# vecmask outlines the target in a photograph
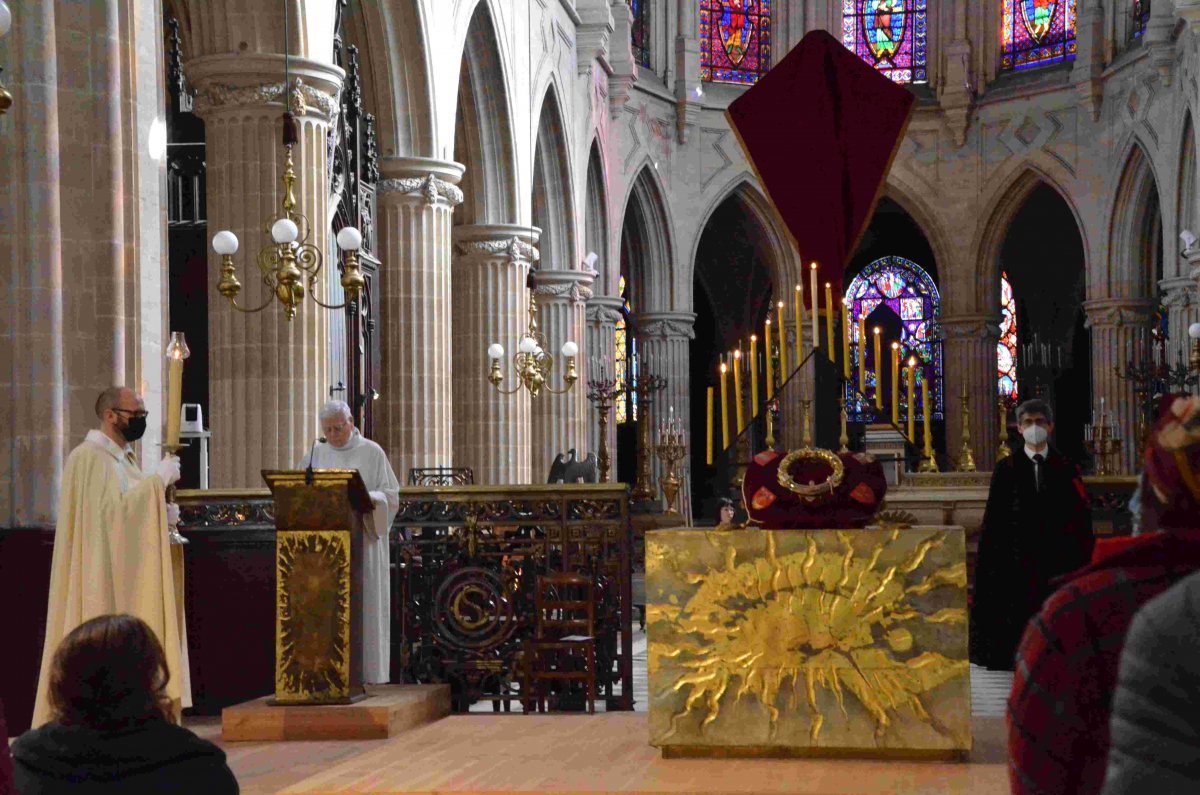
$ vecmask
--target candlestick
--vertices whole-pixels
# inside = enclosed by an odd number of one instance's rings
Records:
[[[893,342],[891,346],[892,350],[890,375],[891,375],[891,393],[892,425],[898,428],[900,424],[899,413],[899,342]]]
[[[825,290],[825,298],[826,310],[825,314],[826,322],[826,346],[828,357],[831,363],[836,363],[835,345],[834,338],[834,328],[833,307],[831,283],[826,281],[824,288]],[[814,339],[814,345],[818,344]]]
[[[819,344],[818,319],[818,266],[816,262],[812,262],[810,266],[811,313],[811,332],[814,346]]]
[[[927,378],[922,378],[921,384],[922,400],[923,434],[923,458],[918,469],[921,472],[938,472],[937,466],[933,451],[931,429],[931,411],[929,401]]]
[[[728,449],[729,445],[728,422],[727,377],[727,366],[723,361],[720,365],[721,419],[722,441],[722,450]]]
[[[844,453],[849,452],[848,445],[849,440],[847,426],[846,400],[844,394],[839,400],[840,412],[840,420],[839,453]]]
[[[859,391],[865,398],[866,352],[865,318],[861,313],[857,320],[858,340],[859,370]]]
[[[806,448],[811,448],[813,443],[810,420],[810,412],[811,400],[802,400],[802,445]]]
[[[768,317],[765,322],[764,345],[766,381],[766,394],[767,400],[772,399],[775,390],[774,381],[774,375],[771,345],[771,324],[772,320]]]
[[[758,365],[757,346],[757,335],[752,334],[750,338],[750,362],[751,384],[751,418],[757,417],[759,398],[757,369]]]
[[[804,360],[804,345],[802,331],[804,318],[802,301],[803,295],[802,284],[795,284],[794,299],[794,308],[796,335],[796,361],[797,367],[801,366]],[[814,338],[813,343],[814,347],[818,345],[818,341]]]
[[[790,373],[788,366],[786,339],[786,328],[784,305],[782,301],[777,301],[777,327],[778,343],[780,363],[780,382],[781,386],[788,380]]]
[[[744,428],[743,403],[743,396],[741,384],[742,358],[742,354],[740,349],[734,351],[733,358],[734,374],[735,407],[736,427],[736,435],[741,434]]]
[[[881,362],[881,328],[877,326],[873,328],[873,335],[874,343],[873,347],[874,359],[874,369],[876,381],[875,388],[875,402],[877,410],[882,411],[883,407],[882,399]]]
[[[841,336],[842,346],[843,370],[844,379],[849,382],[851,378],[851,367],[849,338],[850,334],[850,316],[849,301],[843,297],[842,326],[842,332]]]
[[[977,468],[974,460],[970,434],[970,407],[968,390],[965,383],[962,388],[961,400],[962,404],[962,442],[959,457],[959,472],[975,472]]]
[[[1000,439],[1000,448],[997,459],[1002,460],[1012,454],[1008,444],[1007,409],[1007,403],[1002,396],[999,401]]]
[[[908,360],[908,366],[906,370],[908,411],[907,418],[907,438],[909,442],[915,445],[915,397],[914,392],[915,370],[916,360],[912,356]]]
[[[168,391],[166,425],[164,445],[179,446],[181,415],[183,362],[190,354],[183,332],[172,332],[170,341],[166,349],[166,356],[168,360]]]
[[[713,463],[713,438],[714,390],[711,386],[707,388],[706,425],[706,462],[710,467]]]

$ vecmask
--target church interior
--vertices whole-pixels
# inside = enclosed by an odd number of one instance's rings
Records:
[[[1000,671],[976,659],[988,639],[986,557],[1002,473],[1028,466],[1039,500],[1051,450],[1078,502],[1085,549],[1062,576],[1135,533],[1163,397],[1200,390],[1200,217],[1194,113],[1200,106],[1200,0],[5,0],[0,3],[0,285],[0,391],[7,395],[0,474],[0,631],[6,639],[0,697],[10,738],[31,729],[58,574],[56,539],[74,483],[67,456],[95,427],[105,389],[124,384],[145,402],[146,430],[132,448],[142,471],[177,452],[181,471],[157,502],[179,506],[163,547],[192,698],[181,724],[222,748],[243,792],[1022,792],[1010,742],[1014,644],[1054,578],[1020,616]],[[372,483],[322,461],[330,403],[383,453],[399,487],[391,509]],[[381,595],[384,635],[361,617],[368,576]],[[364,680],[360,643],[384,645],[386,672]],[[362,574],[372,532],[384,549],[380,575]]]

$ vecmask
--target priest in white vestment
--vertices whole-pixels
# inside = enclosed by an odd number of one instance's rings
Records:
[[[181,547],[169,544],[168,525],[178,523],[178,507],[165,501],[165,488],[179,478],[179,460],[173,456],[164,457],[152,473],[143,472],[136,463],[132,445],[145,431],[147,414],[142,400],[131,388],[111,387],[100,395],[94,408],[101,424],[67,457],[61,488],[52,561],[45,641],[32,726],[36,728],[54,718],[48,702],[48,681],[53,655],[62,639],[83,622],[104,614],[128,613],[144,620],[158,636],[166,655],[169,673],[166,693],[172,700],[176,715],[191,702],[183,610]]]
[[[315,445],[313,451],[300,462],[297,468],[332,469],[358,469],[373,502],[374,511],[365,517],[366,533],[363,546],[363,676],[367,684],[381,684],[389,682],[390,652],[390,556],[389,529],[399,507],[399,483],[385,453],[377,443],[363,437],[355,427],[350,409],[344,401],[336,400],[325,404],[320,413],[320,424],[325,439]]]

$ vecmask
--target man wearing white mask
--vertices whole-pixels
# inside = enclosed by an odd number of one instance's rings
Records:
[[[326,404],[320,412],[319,419],[324,437],[298,465],[301,470],[311,465],[314,469],[355,469],[359,471],[374,504],[374,511],[366,517],[366,536],[363,547],[363,680],[370,685],[389,682],[390,652],[390,560],[389,529],[399,507],[399,483],[385,453],[377,443],[363,437],[355,427],[351,412],[346,402],[335,400]]]
[[[1034,399],[1019,405],[1015,417],[1025,445],[995,465],[980,535],[970,621],[970,655],[973,663],[996,670],[1013,670],[1016,650],[1026,624],[1054,589],[1052,581],[1089,563],[1093,545],[1090,509],[1078,467],[1048,444],[1054,428],[1053,413],[1047,402]]]

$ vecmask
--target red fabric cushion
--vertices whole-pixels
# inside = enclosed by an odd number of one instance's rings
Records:
[[[844,468],[843,480],[832,494],[808,500],[779,484],[779,468],[786,455],[769,449],[757,455],[748,467],[743,483],[743,500],[750,518],[768,529],[860,528],[866,525],[878,510],[886,494],[887,484],[881,464],[867,454],[843,453],[838,456]],[[822,483],[830,476],[832,470],[829,464],[818,460],[803,459],[790,466],[789,473],[797,484]]]
[[[826,31],[811,31],[771,70],[729,106],[726,115],[772,201],[795,240],[803,259],[819,263],[819,280],[831,282],[840,294],[843,270],[873,212],[882,185],[903,136],[915,98],[908,89],[897,85],[845,48]]]

